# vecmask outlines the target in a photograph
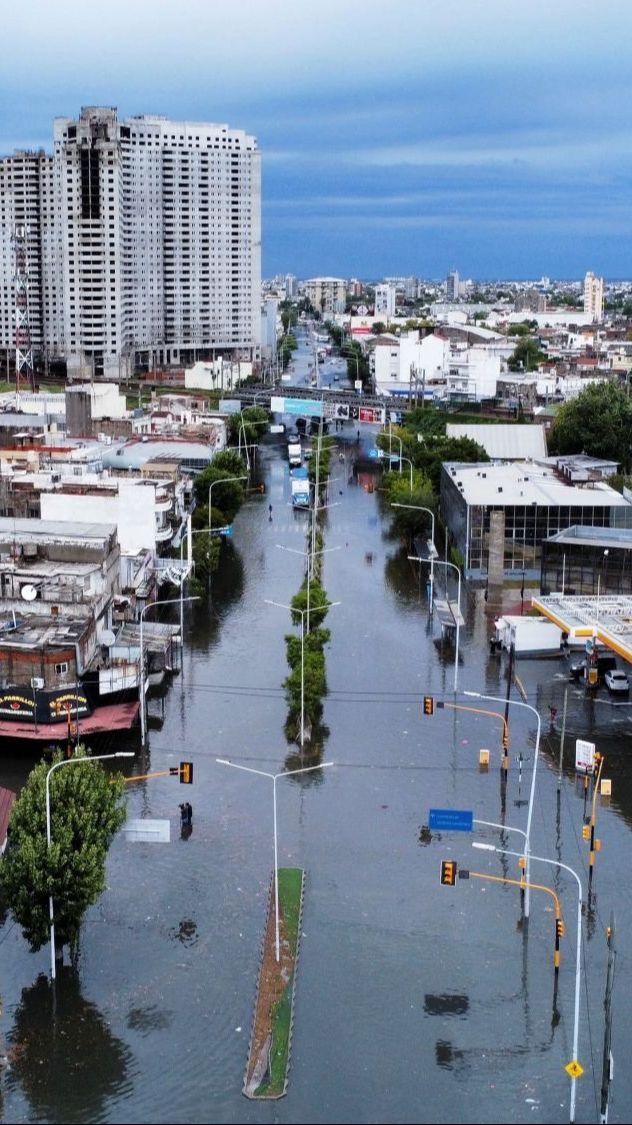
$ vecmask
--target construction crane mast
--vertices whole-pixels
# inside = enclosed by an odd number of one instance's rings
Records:
[[[29,285],[29,274],[27,244],[29,231],[26,225],[19,223],[14,226],[13,242],[15,270],[14,276],[15,308],[14,312],[15,326],[15,356],[16,394],[19,395],[21,378],[29,380],[32,392],[35,390],[35,382],[28,299]]]

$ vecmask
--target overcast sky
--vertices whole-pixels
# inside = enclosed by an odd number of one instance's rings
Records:
[[[120,116],[155,112],[177,119],[220,121],[256,134],[263,157],[263,269],[266,276],[279,272],[369,277],[402,274],[439,277],[454,267],[465,277],[581,277],[588,268],[607,277],[632,277],[632,136],[631,0],[477,0],[321,0],[305,5],[274,0],[180,0],[160,6],[155,0],[108,0],[99,6],[76,0],[29,0],[5,6],[2,23],[3,53],[0,69],[0,150],[4,155],[17,147],[51,147],[53,116],[76,115],[82,104],[117,105]]]

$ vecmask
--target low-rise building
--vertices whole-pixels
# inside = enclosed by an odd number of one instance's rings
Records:
[[[477,464],[443,463],[440,488],[442,514],[454,545],[462,555],[465,574],[470,578],[493,578],[496,582],[511,574],[524,574],[536,579],[540,572],[541,545],[544,539],[575,524],[584,526],[623,528],[632,527],[632,503],[601,480],[582,487],[570,484],[557,470],[542,468],[534,463]]]

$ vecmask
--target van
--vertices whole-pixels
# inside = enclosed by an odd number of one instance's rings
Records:
[[[598,682],[602,685],[606,673],[617,669],[616,657],[611,653],[600,653],[597,657],[597,664]],[[586,656],[570,665],[570,678],[576,682],[586,679]],[[590,667],[595,667],[591,663]]]

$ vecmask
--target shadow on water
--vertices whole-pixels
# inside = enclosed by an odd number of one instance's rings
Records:
[[[39,1121],[92,1122],[105,1118],[108,1100],[132,1089],[129,1073],[132,1054],[122,1041],[114,1036],[98,1008],[82,996],[78,973],[69,967],[62,967],[58,974],[55,993],[46,976],[40,975],[33,985],[23,990],[15,1014],[14,1025],[8,1037],[8,1063],[7,1088],[19,1085],[30,1104],[33,1118]]]
[[[325,724],[319,723],[312,728],[312,739],[302,748],[293,743],[285,758],[285,767],[287,771],[292,771],[311,768],[321,765],[325,744],[330,732]],[[314,769],[314,772],[290,778],[290,781],[304,787],[320,785],[324,779],[322,770]]]

